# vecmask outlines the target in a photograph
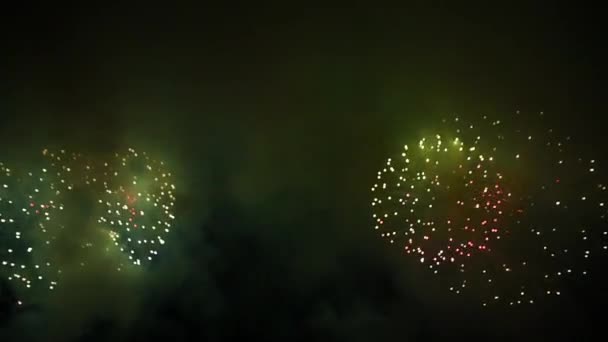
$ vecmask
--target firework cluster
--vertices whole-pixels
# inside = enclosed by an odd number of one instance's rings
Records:
[[[86,266],[88,256],[112,255],[116,270],[120,271],[131,265],[135,267],[155,260],[173,227],[175,196],[171,173],[165,169],[164,162],[151,159],[145,152],[140,153],[130,148],[125,154],[114,154],[112,158],[103,160],[65,151],[52,151],[45,149],[37,166],[26,171],[14,169],[0,162],[0,275],[13,284],[18,293],[31,292],[41,287],[53,290],[60,280],[63,266],[77,264]]]
[[[517,113],[500,121],[485,117],[469,122],[457,117],[446,119],[433,135],[423,137],[414,144],[404,146],[400,156],[386,161],[371,189],[374,226],[381,237],[403,249],[404,254],[413,258],[456,295],[467,294],[479,298],[484,306],[495,304],[518,305],[529,304],[547,296],[560,296],[567,284],[588,276],[595,258],[608,255],[608,225],[606,221],[606,185],[602,181],[599,162],[579,151],[585,151],[574,144],[568,136],[560,136],[546,124],[542,113],[527,117]]]

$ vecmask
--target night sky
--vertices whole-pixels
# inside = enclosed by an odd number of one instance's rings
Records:
[[[67,284],[27,307],[15,307],[9,284],[0,280],[0,341],[148,341],[152,340],[268,341],[592,340],[605,334],[606,286],[601,272],[586,282],[567,283],[568,293],[558,300],[532,306],[484,309],[466,298],[455,298],[399,249],[388,245],[373,230],[370,188],[386,158],[445,116],[545,112],[559,128],[583,139],[580,148],[592,153],[599,162],[608,160],[606,145],[606,76],[602,12],[598,9],[551,5],[471,4],[386,7],[354,2],[344,8],[286,3],[282,5],[221,7],[201,4],[161,7],[116,5],[69,7],[4,8],[1,22],[0,85],[0,160],[29,166],[45,147],[75,150],[96,158],[131,146],[162,159],[172,171],[176,190],[175,227],[157,261],[136,274],[116,275],[98,263],[81,272],[69,274]],[[84,203],[73,215],[87,215]],[[597,258],[597,270],[606,265]]]

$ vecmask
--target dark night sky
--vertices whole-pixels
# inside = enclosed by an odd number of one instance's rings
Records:
[[[453,300],[371,232],[368,191],[377,167],[395,148],[442,115],[457,113],[492,114],[544,111],[558,118],[560,124],[587,138],[590,148],[604,157],[606,71],[602,22],[605,18],[599,9],[541,5],[512,6],[491,4],[405,6],[398,8],[373,8],[362,2],[352,2],[350,9],[294,5],[220,8],[200,5],[166,8],[111,6],[4,8],[1,27],[0,82],[0,158],[14,158],[48,145],[63,145],[95,154],[129,145],[157,153],[174,166],[178,179],[180,228],[161,263],[134,284],[124,281],[97,289],[94,281],[82,281],[90,290],[60,294],[49,306],[33,312],[0,314],[0,331],[9,340],[136,341],[158,336],[173,340],[189,340],[334,341],[480,339],[589,339],[603,330],[603,316],[594,312],[606,308],[605,287],[600,278],[560,304],[526,311],[480,312],[474,304]]]

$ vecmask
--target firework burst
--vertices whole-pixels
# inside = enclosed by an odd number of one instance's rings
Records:
[[[26,292],[34,293],[36,288],[55,289],[61,277],[62,268],[75,264],[85,267],[91,256],[96,258],[106,254],[112,255],[116,270],[120,271],[127,267],[135,267],[155,261],[173,227],[175,198],[171,172],[166,169],[164,162],[152,159],[144,152],[140,153],[131,148],[124,154],[115,153],[111,159],[101,160],[79,154],[45,149],[38,167],[30,171],[15,170],[2,163],[0,169],[0,272],[17,290],[24,297]]]
[[[606,186],[602,181],[600,163],[591,157],[583,155],[568,136],[562,137],[546,125],[543,113],[526,118],[517,113],[501,121],[485,117],[469,122],[457,117],[444,120],[435,134],[424,136],[412,145],[405,145],[398,158],[389,158],[378,173],[376,183],[371,187],[374,227],[382,238],[402,249],[407,256],[414,258],[454,294],[468,293],[480,298],[482,305],[498,304],[517,305],[532,303],[547,296],[560,296],[568,280],[588,276],[592,257],[608,255],[608,229],[605,204]]]

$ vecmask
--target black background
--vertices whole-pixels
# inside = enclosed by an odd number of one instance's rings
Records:
[[[157,338],[168,340],[352,341],[421,340],[601,340],[606,299],[604,282],[598,276],[593,283],[572,284],[572,296],[546,306],[514,310],[480,311],[477,303],[453,300],[371,232],[368,189],[382,160],[438,118],[456,113],[500,115],[520,110],[524,113],[546,112],[559,125],[586,139],[586,148],[605,158],[605,16],[599,8],[566,5],[494,3],[383,6],[352,0],[347,8],[286,2],[282,5],[221,6],[203,3],[164,7],[148,4],[63,6],[53,3],[40,7],[2,8],[0,68],[0,139],[2,158],[25,158],[45,145],[61,146],[99,154],[130,145],[156,153],[173,165],[178,178],[180,227],[160,263],[134,285],[121,279],[110,280],[112,287],[98,285],[95,271],[79,290],[59,292],[48,305],[21,312],[2,304],[2,340],[136,341]]]

